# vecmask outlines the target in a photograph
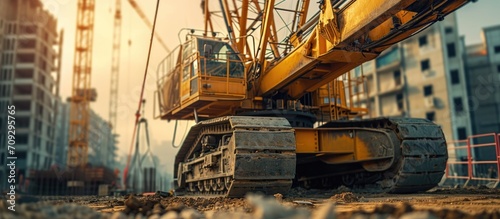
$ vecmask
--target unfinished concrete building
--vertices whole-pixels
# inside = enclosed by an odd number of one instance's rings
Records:
[[[59,43],[56,18],[45,9],[39,0],[0,0],[0,110],[0,114],[5,115],[8,105],[14,105],[16,109],[15,117],[16,123],[16,168],[19,185],[22,189],[23,179],[29,176],[30,170],[47,169],[53,164],[56,144],[55,139],[55,124],[57,79],[58,51]],[[6,145],[1,143],[0,158],[0,165],[4,166],[6,162]],[[6,116],[0,116],[0,130],[5,130]],[[7,175],[5,168],[0,168],[0,178],[4,179]],[[0,142],[6,142],[6,132],[0,132]],[[1,188],[5,188],[6,181],[2,180],[0,184]]]
[[[467,84],[471,108],[470,113],[472,124],[472,130],[473,134],[479,134],[495,132],[500,132],[500,25],[483,28],[482,35],[483,42],[478,44],[470,45],[466,46],[466,62]]]

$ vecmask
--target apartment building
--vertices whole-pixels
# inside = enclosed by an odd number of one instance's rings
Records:
[[[482,42],[477,44],[464,46],[466,52],[464,56],[466,60],[465,64],[466,72],[466,80],[470,109],[469,113],[471,121],[472,134],[476,135],[481,134],[500,133],[500,25],[483,28],[481,35],[482,37]],[[492,145],[485,147],[474,147],[471,151],[475,161],[491,161],[497,159],[496,150]],[[490,164],[483,164],[479,165],[475,165],[473,171],[476,176],[485,177],[493,177],[491,170],[496,169],[496,165]],[[475,144],[482,144],[487,145],[495,141],[493,136],[487,137],[475,138],[470,141]]]
[[[57,85],[56,81],[57,71],[56,60],[58,56],[56,49],[58,45],[57,21],[54,16],[44,9],[42,3],[38,0],[0,0],[0,108],[0,130],[6,130],[6,110],[8,105],[14,105],[16,109],[15,117],[16,143],[16,169],[18,177],[23,176],[24,178],[29,176],[29,170],[48,169],[54,160],[54,150],[56,146],[55,137],[55,119],[56,99],[55,92]],[[0,145],[0,165],[5,166],[6,151],[5,144]],[[0,142],[6,142],[6,132],[0,132]],[[0,179],[6,178],[6,169],[0,168]],[[0,187],[5,188],[6,181],[1,180]]]
[[[447,140],[463,139],[471,133],[468,100],[466,89],[464,62],[462,54],[461,40],[458,34],[456,15],[452,13],[442,21],[436,23],[410,38],[388,49],[376,59],[357,67],[351,74],[359,77],[362,73],[366,78],[366,91],[369,101],[364,98],[358,99],[363,105],[370,108],[371,117],[384,116],[400,116],[420,118],[426,118],[441,126]]]
[[[482,37],[483,42],[478,44],[466,46],[466,67],[467,87],[470,103],[470,116],[472,124],[472,134],[481,134],[495,132],[500,132],[500,25],[497,26],[483,28]]]

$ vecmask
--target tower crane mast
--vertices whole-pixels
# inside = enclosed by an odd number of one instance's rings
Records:
[[[109,115],[109,121],[114,131],[113,131],[116,135],[117,119],[117,109],[118,93],[119,75],[120,53],[121,29],[121,21],[122,17],[121,12],[121,0],[116,0],[115,7],[114,21],[113,32],[112,55],[111,69],[110,92]]]
[[[77,8],[77,18],[75,44],[75,49],[72,84],[72,95],[70,99],[71,104],[70,113],[69,143],[68,152],[68,158],[67,163],[68,167],[77,167],[86,165],[88,160],[88,141],[89,119],[89,105],[90,101],[95,101],[97,95],[95,90],[91,88],[92,47],[93,43],[94,15],[94,0],[79,0]]]

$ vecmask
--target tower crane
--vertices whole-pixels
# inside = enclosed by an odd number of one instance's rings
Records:
[[[90,110],[89,103],[96,100],[97,94],[95,90],[91,88],[92,49],[93,43],[94,15],[94,0],[78,0],[77,11],[74,64],[73,66],[72,95],[70,99],[71,106],[70,111],[69,142],[67,163],[68,167],[82,167],[86,165],[88,160],[88,141],[89,119],[89,114]]]
[[[232,197],[241,197],[246,193],[259,191],[267,194],[286,193],[292,185],[327,188],[342,185],[350,187],[365,186],[384,192],[408,193],[428,190],[438,184],[444,173],[448,154],[445,138],[440,127],[427,119],[407,118],[365,118],[367,109],[352,106],[352,94],[356,92],[350,80],[342,80],[350,77],[349,71],[366,61],[374,59],[391,46],[419,32],[465,4],[469,0],[333,0],[319,1],[316,13],[308,17],[310,0],[293,1],[295,8],[283,8],[283,1],[268,0],[264,1],[249,0],[235,1],[219,0],[227,35],[207,34],[211,21],[208,0],[202,2],[205,16],[205,31],[200,34],[193,32],[186,34],[186,41],[169,54],[158,66],[157,97],[159,101],[159,118],[166,120],[197,120],[183,141],[175,158],[174,173],[177,194],[215,194]],[[281,12],[292,13],[292,22],[282,22]],[[278,33],[283,27],[289,31],[287,35]]]
[[[121,28],[121,20],[122,16],[121,11],[121,0],[115,0],[115,7],[113,31],[112,54],[111,68],[110,91],[109,115],[109,119],[111,126],[113,129],[113,133],[112,135],[116,134],[117,120],[117,108],[119,81],[119,68],[120,62]]]

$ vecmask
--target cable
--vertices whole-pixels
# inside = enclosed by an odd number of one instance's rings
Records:
[[[130,146],[127,162],[124,172],[124,177],[123,181],[126,189],[126,186],[128,170],[130,163],[131,156],[133,145],[135,139],[135,135],[137,131],[137,125],[139,121],[140,116],[141,116],[140,112],[142,104],[142,102],[144,94],[145,84],[149,65],[152,46],[157,18],[160,0],[157,0],[153,25],[150,38],[150,42],[148,52],[147,60],[145,68],[143,80],[141,90],[138,106],[138,108],[135,115],[136,116],[134,126],[134,130],[132,136],[132,140]]]
[[[175,126],[173,136],[172,143],[172,147],[175,148],[179,148],[185,138],[187,134],[188,124],[189,126],[189,121],[186,120],[186,125],[182,139],[183,139],[177,146],[175,143],[178,124],[178,120],[175,120]]]

